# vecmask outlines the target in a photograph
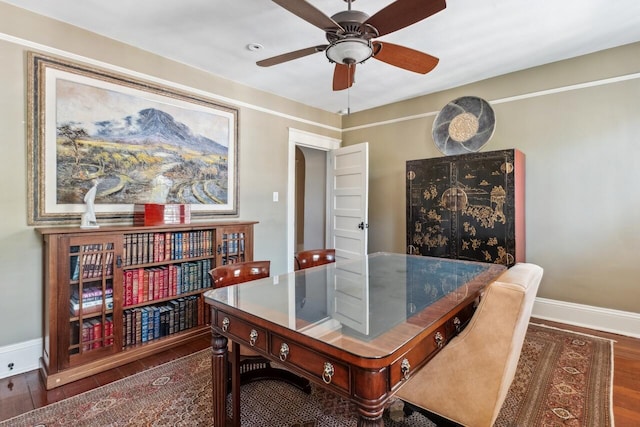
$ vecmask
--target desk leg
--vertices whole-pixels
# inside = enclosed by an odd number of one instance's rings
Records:
[[[231,377],[232,385],[231,389],[232,399],[232,409],[233,425],[239,427],[241,418],[240,413],[240,347],[238,343],[232,340],[231,363]]]
[[[357,427],[384,427],[384,422],[382,417],[383,413],[383,408],[377,416],[372,417],[369,411],[367,411],[368,415],[364,415],[359,408],[359,416],[357,424]]]
[[[228,359],[227,338],[218,334],[212,330],[212,337],[211,341],[212,347],[212,384],[213,406],[213,427],[224,427],[226,424],[226,406],[227,384],[227,378],[226,374]]]

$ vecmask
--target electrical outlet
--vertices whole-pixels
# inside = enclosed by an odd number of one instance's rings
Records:
[[[12,362],[11,361],[8,365],[9,370],[13,370],[14,366],[14,363]]]

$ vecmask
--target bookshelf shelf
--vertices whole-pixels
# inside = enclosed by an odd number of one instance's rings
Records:
[[[133,361],[157,351],[164,350],[209,333],[210,316],[202,295],[211,285],[208,271],[218,265],[253,260],[253,229],[255,220],[159,226],[109,226],[96,229],[65,228],[36,228],[42,239],[44,248],[44,308],[45,326],[41,367],[47,389],[51,389]]]

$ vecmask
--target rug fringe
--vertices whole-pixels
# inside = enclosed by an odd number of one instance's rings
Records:
[[[530,325],[547,328],[574,334],[579,335],[610,342],[612,343],[616,343],[618,341],[611,339],[589,334],[570,330],[560,328],[552,326],[539,323],[529,322]]]

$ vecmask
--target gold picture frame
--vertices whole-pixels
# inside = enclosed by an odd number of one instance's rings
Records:
[[[94,205],[97,221],[126,223],[133,220],[134,205],[145,203],[190,204],[192,219],[238,215],[238,109],[218,103],[201,96],[108,70],[29,51],[28,56],[28,225],[79,224],[84,208],[83,197],[93,186],[97,186]]]

